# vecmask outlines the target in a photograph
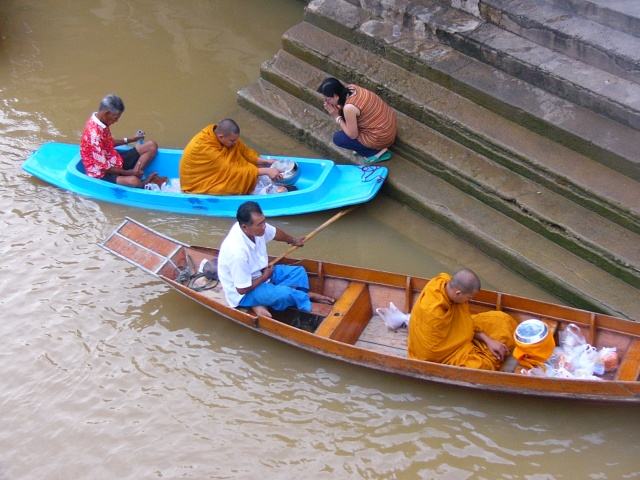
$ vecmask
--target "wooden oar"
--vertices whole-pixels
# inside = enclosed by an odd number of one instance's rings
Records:
[[[359,205],[356,205],[339,212],[303,238],[304,243],[329,225],[348,213],[355,209]],[[290,253],[300,247],[293,245],[283,253],[269,263],[269,267],[274,265],[284,258]]]

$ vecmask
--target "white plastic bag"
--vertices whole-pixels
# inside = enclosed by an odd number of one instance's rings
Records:
[[[390,302],[389,308],[377,308],[376,313],[382,318],[389,330],[394,331],[398,329],[403,327],[407,327],[409,322],[410,314],[406,314],[401,311],[395,306],[393,302]]]
[[[172,178],[165,182],[161,185],[160,190],[164,192],[179,193],[181,192],[180,182],[179,178]]]
[[[572,323],[567,325],[566,329],[560,333],[560,343],[562,348],[567,352],[577,347],[585,345],[586,341],[579,327]]]

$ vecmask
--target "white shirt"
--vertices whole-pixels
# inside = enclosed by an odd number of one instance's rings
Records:
[[[232,227],[221,245],[218,260],[218,275],[228,304],[232,307],[237,307],[244,295],[238,293],[237,288],[246,288],[251,286],[252,280],[260,276],[262,271],[268,264],[268,255],[266,244],[276,236],[276,228],[267,223],[264,236],[255,236],[255,243],[248,238],[242,230],[237,221]]]

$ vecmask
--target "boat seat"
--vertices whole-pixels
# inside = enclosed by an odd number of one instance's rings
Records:
[[[366,284],[361,282],[351,282],[344,292],[331,308],[326,317],[318,327],[315,332],[316,335],[325,337],[351,344],[355,343],[371,318],[373,313],[369,296],[368,288]],[[362,321],[363,318],[368,321]]]
[[[621,359],[621,363],[615,376],[615,380],[622,381],[637,381],[640,374],[640,339],[635,339],[631,344],[623,358]]]

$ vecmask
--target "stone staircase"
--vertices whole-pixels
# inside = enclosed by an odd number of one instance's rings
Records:
[[[238,93],[240,105],[323,155],[342,163],[358,163],[357,158],[331,144],[335,123],[324,111],[316,88],[327,75],[375,90],[397,111],[399,128],[384,192],[438,223],[522,275],[572,304],[640,321],[640,80],[640,48],[636,48],[639,23],[629,19],[627,33],[607,26],[620,18],[594,0],[556,0],[547,2],[520,0],[483,0],[473,14],[433,1],[412,2],[398,17],[398,12],[368,12],[345,0],[313,0],[307,7],[304,21],[283,35],[282,50],[262,67],[260,80]],[[568,13],[574,1],[584,9],[583,16]],[[402,35],[394,38],[391,28],[402,19]],[[584,3],[593,5],[590,14]]]

